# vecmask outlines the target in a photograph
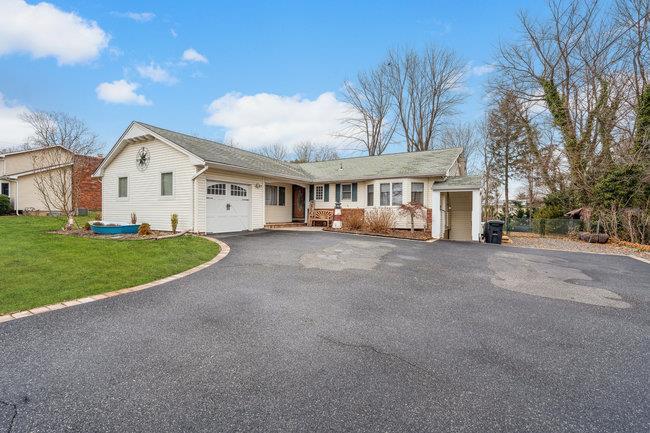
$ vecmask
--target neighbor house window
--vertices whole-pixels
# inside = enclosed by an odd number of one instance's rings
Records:
[[[3,182],[1,185],[1,189],[0,194],[7,196],[9,196],[9,183]]]
[[[392,204],[393,206],[397,206],[402,204],[402,183],[393,183],[392,186]]]
[[[277,199],[278,193],[278,187],[273,185],[266,185],[265,190],[265,204],[268,205],[277,205],[278,203]]]
[[[323,200],[324,194],[324,185],[316,185],[315,188],[315,199],[318,200]]]
[[[162,173],[161,176],[161,195],[164,196],[172,196],[173,194],[173,173],[169,172],[170,173]]]
[[[424,203],[424,183],[417,183],[413,182],[415,183],[411,183],[411,202],[416,202],[421,204],[422,206]]]
[[[367,188],[367,206],[374,206],[374,185],[368,185]]]
[[[341,187],[342,200],[351,200],[352,196],[352,185],[350,184],[342,184]]]
[[[128,178],[126,177],[121,177],[119,178],[118,179],[118,197],[123,198],[128,197]]]
[[[388,183],[384,183],[380,184],[380,206],[390,206],[390,184]]]

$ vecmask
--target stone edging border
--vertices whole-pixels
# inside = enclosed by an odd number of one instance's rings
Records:
[[[220,251],[214,258],[204,263],[177,274],[154,281],[136,286],[103,293],[86,297],[34,308],[29,310],[21,311],[3,315],[0,315],[0,323],[18,319],[78,305],[84,304],[125,294],[139,291],[177,280],[184,277],[209,267],[225,258],[230,253],[230,247],[225,243],[219,240],[205,236],[199,236],[216,243],[220,246]]]

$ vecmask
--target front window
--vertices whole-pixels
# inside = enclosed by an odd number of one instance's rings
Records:
[[[390,206],[390,184],[388,183],[384,183],[380,184],[380,206]]]
[[[173,194],[173,173],[162,173],[161,176],[161,195],[164,196],[172,196]]]
[[[393,183],[392,186],[392,205],[394,206],[398,206],[402,204],[402,183]]]
[[[265,204],[268,205],[277,205],[278,187],[273,185],[266,185],[265,190]]]
[[[374,206],[374,185],[368,185],[367,188],[367,206]]]
[[[120,198],[124,198],[128,197],[128,178],[126,177],[122,177],[118,178],[118,197]]]
[[[424,183],[415,183],[415,182],[411,184],[411,202],[416,202],[422,205],[424,204]]]
[[[323,200],[324,194],[324,186],[322,185],[316,185],[315,188],[315,199],[318,200]]]
[[[351,200],[352,194],[352,185],[350,184],[342,184],[341,186],[342,200]]]
[[[5,182],[4,181],[1,185],[1,190],[0,192],[2,195],[9,196],[9,183]]]

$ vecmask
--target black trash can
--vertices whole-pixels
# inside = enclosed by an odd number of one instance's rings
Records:
[[[485,243],[502,244],[502,236],[504,221],[496,220],[490,220],[485,223],[484,228],[484,239]]]

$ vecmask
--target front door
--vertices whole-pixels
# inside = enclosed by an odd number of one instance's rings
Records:
[[[305,218],[305,188],[296,185],[292,185],[292,220],[295,221],[303,222]]]

